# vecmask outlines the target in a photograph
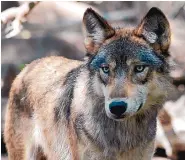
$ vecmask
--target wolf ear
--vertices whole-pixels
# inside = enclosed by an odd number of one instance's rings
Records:
[[[88,53],[93,54],[102,43],[107,39],[111,37],[115,34],[115,30],[109,25],[105,19],[100,16],[100,15],[90,8],[89,8],[85,11],[83,19],[83,26],[85,37],[85,42],[84,40],[85,46],[86,48]]]
[[[160,50],[158,51],[166,52],[168,49],[170,44],[171,38],[170,26],[168,21],[166,17],[160,9],[154,7],[149,10],[149,11],[143,19],[139,25],[136,29],[136,34],[140,36],[141,36],[153,46],[155,50]]]

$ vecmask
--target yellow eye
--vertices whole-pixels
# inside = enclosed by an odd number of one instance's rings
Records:
[[[143,72],[146,67],[147,66],[141,65],[137,65],[136,67],[135,65],[134,71],[137,73]]]

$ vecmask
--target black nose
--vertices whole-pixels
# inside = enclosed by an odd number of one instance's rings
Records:
[[[110,112],[118,117],[119,117],[126,111],[127,107],[127,103],[126,103],[123,101],[114,101],[110,103],[109,106]]]

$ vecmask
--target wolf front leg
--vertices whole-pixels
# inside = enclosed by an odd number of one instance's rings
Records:
[[[153,140],[147,145],[146,144],[146,148],[143,149],[144,153],[143,151],[143,155],[140,160],[151,160],[153,157],[155,150],[155,139]]]
[[[151,160],[152,159],[155,152],[155,138],[153,141],[149,143],[145,151],[144,155],[143,160]]]
[[[77,141],[77,137],[75,131],[74,126],[71,120],[68,125],[68,135],[70,146],[70,148],[72,156],[72,160],[80,160],[79,157],[78,152]]]

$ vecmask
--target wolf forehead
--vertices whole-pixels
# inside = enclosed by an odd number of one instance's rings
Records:
[[[91,64],[94,68],[97,68],[101,67],[102,64],[107,64],[112,62],[113,60],[116,64],[120,64],[121,63],[126,65],[129,60],[136,62],[138,62],[155,67],[161,67],[164,63],[165,62],[163,56],[160,55],[153,50],[150,46],[138,43],[131,40],[130,39],[121,37],[121,38],[118,39],[113,41],[108,44],[104,45],[102,45],[96,54],[92,59]]]

